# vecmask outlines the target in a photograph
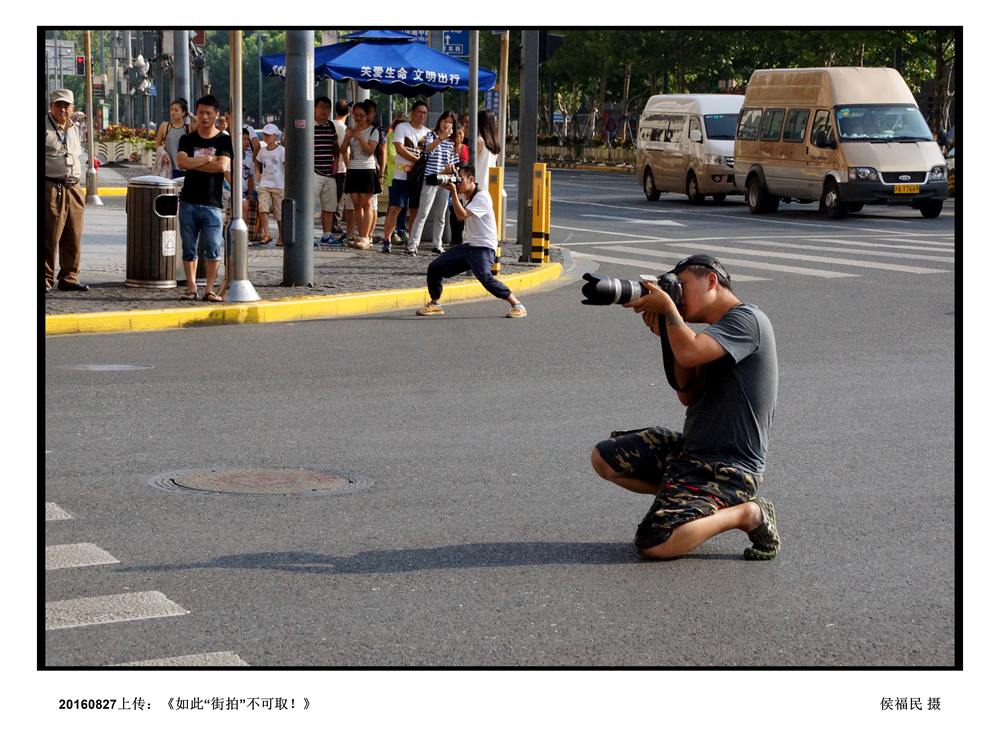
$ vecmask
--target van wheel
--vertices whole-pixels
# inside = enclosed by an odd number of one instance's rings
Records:
[[[943,201],[928,200],[919,204],[918,207],[921,213],[924,218],[935,218],[939,216],[943,207]]]
[[[717,203],[722,203],[726,201],[727,195],[725,194],[717,193],[712,196],[714,201]]]
[[[655,184],[651,170],[646,169],[643,182],[644,191],[648,201],[658,201],[661,195],[661,191],[656,189]]]
[[[837,184],[833,180],[829,180],[825,184],[820,203],[820,210],[831,219],[839,219],[845,216],[846,210],[845,204],[841,201]]]
[[[760,178],[755,175],[749,180],[747,196],[750,212],[754,214],[766,214],[775,212],[778,207],[779,200],[770,194]]]
[[[705,197],[699,190],[695,173],[689,173],[686,186],[686,193],[690,202],[694,204],[700,204],[704,203]]]

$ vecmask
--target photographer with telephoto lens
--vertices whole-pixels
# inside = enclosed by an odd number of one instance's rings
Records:
[[[778,371],[774,333],[769,319],[758,307],[741,302],[733,293],[729,273],[718,260],[708,255],[694,255],[679,262],[671,272],[656,278],[646,277],[640,284],[590,276],[584,292],[590,304],[626,302],[624,306],[642,314],[644,322],[661,341],[668,377],[687,413],[682,433],[659,427],[612,433],[610,438],[596,445],[590,459],[599,476],[631,491],[656,495],[653,503],[637,530],[634,542],[643,558],[666,559],[686,554],[717,534],[737,528],[747,532],[753,545],[743,552],[747,560],[766,560],[776,557],[780,544],[772,503],[756,494],[762,481],[777,393]],[[697,334],[687,323],[704,323],[710,326]]]

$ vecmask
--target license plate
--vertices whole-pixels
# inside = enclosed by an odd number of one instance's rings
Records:
[[[920,190],[920,185],[894,185],[894,194],[919,194]]]

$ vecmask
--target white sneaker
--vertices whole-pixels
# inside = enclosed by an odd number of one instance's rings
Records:
[[[524,305],[519,303],[511,307],[507,312],[506,317],[511,318],[522,318],[527,316],[526,307],[525,309]]]

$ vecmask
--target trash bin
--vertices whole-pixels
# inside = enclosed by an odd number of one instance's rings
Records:
[[[178,216],[179,212],[179,187],[171,180],[156,176],[143,176],[129,180],[126,201],[127,227],[126,286],[144,288],[173,288],[177,286],[175,266],[175,255],[179,254]]]

